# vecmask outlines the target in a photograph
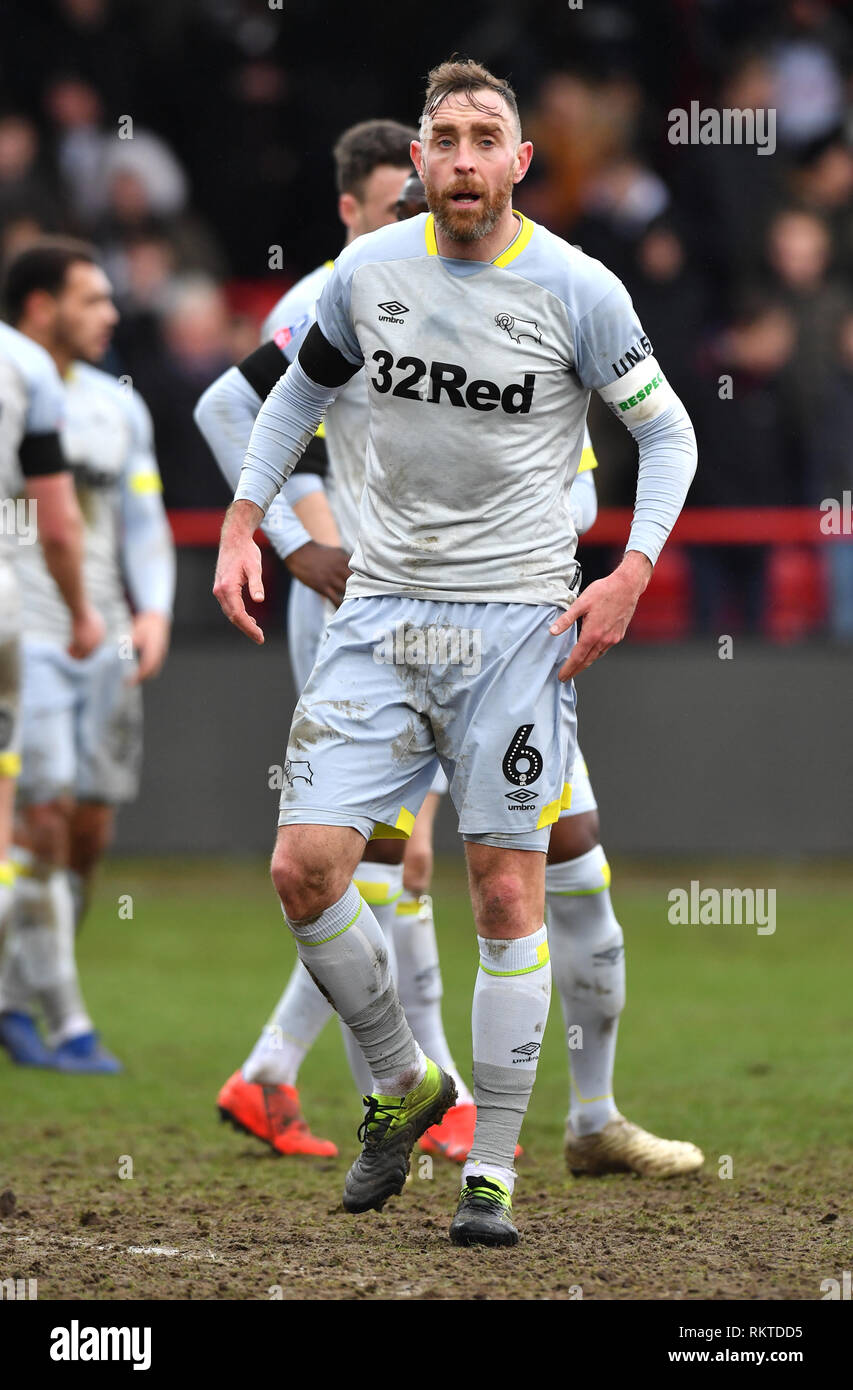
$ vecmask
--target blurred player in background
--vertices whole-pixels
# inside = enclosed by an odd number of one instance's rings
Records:
[[[44,239],[21,253],[9,267],[6,283],[7,309],[22,333],[49,352],[66,384],[66,419],[62,436],[85,522],[85,573],[88,590],[107,631],[102,645],[85,662],[71,662],[66,652],[70,622],[54,581],[35,547],[22,556],[23,664],[22,768],[19,789],[21,836],[15,907],[2,970],[2,1012],[18,1020],[14,1036],[5,1040],[15,1061],[86,1073],[119,1071],[120,1064],[101,1043],[80,994],[73,942],[88,903],[94,871],[112,838],[116,806],[136,796],[141,759],[142,683],[159,672],[168,652],[175,577],[174,548],[162,500],[150,418],[138,393],[94,365],[106,352],[117,317],[110,284],[89,246],[60,239]],[[48,1047],[44,1047],[29,1009],[40,1004],[48,1025]],[[125,580],[135,609],[133,616],[125,596]]]
[[[571,770],[567,769],[568,797],[550,836],[545,877],[548,935],[553,980],[559,992],[566,1030],[570,1076],[570,1101],[565,1136],[565,1157],[572,1173],[596,1175],[632,1171],[648,1177],[665,1178],[697,1170],[703,1164],[703,1153],[692,1143],[659,1138],[624,1118],[617,1110],[612,1090],[619,1017],[625,1005],[625,959],[623,933],[613,909],[610,894],[611,874],[600,839],[598,809],[586,764],[579,746]],[[597,462],[588,431],[577,475],[570,492],[571,517],[579,539],[593,524],[597,515],[597,497],[594,479]]]
[[[20,768],[20,640],[21,624],[19,558],[40,543],[43,560],[56,585],[58,601],[67,611],[70,628],[69,654],[73,660],[88,656],[103,637],[103,624],[86,597],[83,573],[83,524],[59,434],[65,411],[63,387],[55,365],[48,353],[5,323],[0,323],[0,584],[0,950],[12,902],[15,872],[11,854],[15,784]],[[14,1019],[6,1022],[14,1030]]]
[[[360,1136],[364,1147],[347,1174],[343,1206],[353,1213],[379,1208],[403,1186],[413,1144],[455,1099],[453,1081],[418,1047],[403,1013],[374,916],[350,880],[364,840],[387,826],[408,831],[427,791],[436,753],[448,774],[466,848],[480,959],[472,1012],[477,1125],[449,1238],[458,1245],[518,1243],[512,1218],[513,1154],[533,1084],[550,995],[551,974],[544,918],[545,860],[551,828],[566,801],[565,769],[574,749],[574,696],[569,680],[622,638],[693,478],[697,448],[688,417],[660,371],[624,287],[608,270],[512,210],[511,195],[532,159],[511,89],[476,64],[451,61],[432,72],[414,161],[425,183],[431,215],[361,237],[337,260],[295,361],[262,406],[222,537],[214,591],[229,619],[256,642],[264,636],[244,608],[242,590],[261,598],[260,554],[251,537],[341,387],[365,364],[371,387],[366,478],[351,578],[294,716],[287,754],[311,772],[284,785],[272,874],[300,955],[355,1033],[374,1075]],[[635,516],[625,557],[614,572],[576,597],[579,577],[567,491],[580,463],[589,395],[594,388],[640,444]],[[449,655],[414,672],[400,660],[377,661],[377,640],[397,626],[480,635],[482,660],[472,672]]]
[[[283,493],[275,500],[263,528],[292,575],[287,626],[291,666],[297,692],[307,684],[327,621],[342,596],[357,533],[367,442],[368,388],[362,372],[342,390]],[[441,1012],[442,985],[429,887],[432,873],[432,827],[446,779],[436,762],[436,776],[408,840],[371,841],[355,874],[356,887],[374,912],[388,942],[407,1016],[422,1047],[454,1077],[459,1100],[442,1122],[422,1138],[423,1149],[462,1162],[470,1149],[475,1123],[474,1101],[449,1052]],[[302,1116],[296,1084],[300,1064],[334,1010],[298,960],[287,987],[248,1059],[228,1080],[217,1098],[222,1116],[270,1143],[281,1153],[336,1153],[334,1145],[311,1134]],[[294,285],[276,305],[262,327],[263,346],[212,384],[199,402],[195,417],[230,486],[236,488],[257,411],[293,356],[314,318],[316,301],[333,269],[329,260]],[[410,145],[416,131],[393,121],[369,120],[342,134],[334,149],[339,215],[347,231],[346,241],[426,210],[423,186],[411,167]],[[355,1084],[363,1094],[371,1089],[371,1075],[353,1035],[342,1029]]]

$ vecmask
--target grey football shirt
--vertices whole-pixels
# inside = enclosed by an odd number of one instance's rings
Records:
[[[340,534],[342,547],[349,553],[354,549],[358,530],[359,511],[365,471],[365,443],[368,425],[369,406],[365,373],[358,373],[342,388],[328,412],[322,427],[326,441],[329,461],[329,472],[326,484],[330,507]],[[287,338],[280,341],[286,360],[293,360],[307,328],[315,317],[317,299],[333,271],[334,263],[327,261],[293,286],[278,302],[262,325],[261,339],[279,341],[276,335],[286,331]]]
[[[622,394],[621,380],[636,368],[646,375],[651,349],[623,284],[601,264],[525,217],[511,246],[492,263],[442,258],[437,252],[432,215],[424,215],[355,240],[340,256],[317,304],[317,322],[326,339],[353,363],[364,364],[370,410],[358,539],[347,596],[401,593],[440,600],[567,604],[576,544],[568,489],[581,459],[590,390],[597,389],[608,399]],[[662,378],[656,387],[655,414],[674,398]]]
[[[107,641],[129,633],[131,615],[125,592],[122,558],[125,497],[159,494],[162,485],[154,456],[150,416],[140,397],[103,370],[76,361],[65,379],[66,417],[60,438],[72,469],[77,496],[84,522],[84,578],[88,597],[105,621]],[[40,547],[30,547],[21,553],[20,572],[24,630],[29,638],[66,644],[70,633],[69,613],[49,572]],[[158,554],[154,563],[164,563]]]
[[[24,483],[19,457],[20,445],[28,435],[48,434],[58,431],[62,422],[65,404],[62,382],[54,362],[42,347],[7,324],[0,322],[0,498],[5,504],[0,527],[0,562],[10,564],[32,549],[32,545],[20,545],[12,518],[11,504],[21,493]]]

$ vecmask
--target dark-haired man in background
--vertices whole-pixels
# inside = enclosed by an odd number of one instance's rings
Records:
[[[30,547],[21,556],[23,626],[22,759],[19,804],[22,831],[14,911],[0,978],[0,1033],[14,1060],[83,1073],[119,1071],[120,1063],[102,1046],[84,1003],[77,976],[73,938],[85,911],[95,868],[111,839],[116,806],[136,796],[141,755],[141,682],[159,673],[168,649],[174,584],[174,548],[163,505],[148,410],[133,388],[95,367],[106,351],[117,317],[109,282],[90,246],[63,239],[44,239],[21,253],[9,267],[6,284],[7,309],[22,333],[49,353],[65,382],[66,418],[62,434],[84,520],[84,572],[89,593],[107,631],[104,641],[88,659],[74,662],[67,653],[70,618],[38,548]],[[30,1009],[37,1002],[47,1019],[49,1047],[43,1047]],[[135,608],[133,617],[125,596],[125,580]]]

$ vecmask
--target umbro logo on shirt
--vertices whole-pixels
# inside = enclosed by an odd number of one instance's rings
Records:
[[[379,304],[377,307],[385,312],[379,316],[379,322],[401,323],[405,320],[400,316],[409,312],[409,308],[397,300],[393,300]]]

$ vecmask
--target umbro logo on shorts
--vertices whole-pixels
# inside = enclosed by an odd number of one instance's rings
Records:
[[[385,312],[379,316],[379,322],[401,323],[405,320],[400,316],[409,312],[409,308],[397,300],[392,300],[384,303],[378,304],[378,308]]]
[[[536,810],[534,803],[538,798],[538,794],[530,791],[525,788],[522,788],[517,791],[506,793],[505,796],[507,800],[515,804],[511,805],[508,809],[512,811],[517,810]]]

